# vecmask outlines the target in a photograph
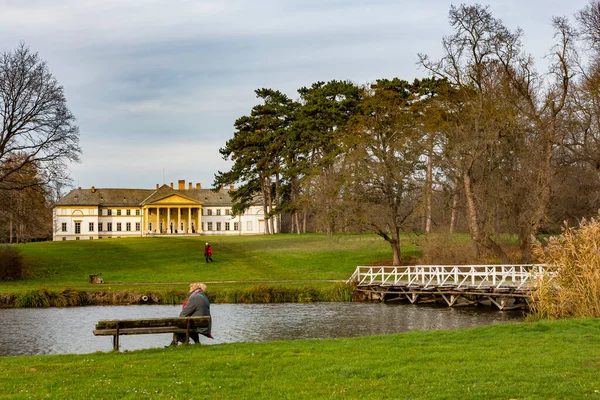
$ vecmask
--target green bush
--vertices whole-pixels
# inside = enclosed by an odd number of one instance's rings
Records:
[[[12,246],[8,245],[2,245],[0,248],[0,280],[6,281],[10,281],[22,278],[23,272],[23,258],[19,251]]]

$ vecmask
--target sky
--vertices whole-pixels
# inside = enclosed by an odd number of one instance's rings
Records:
[[[441,0],[254,0],[0,0],[0,51],[10,51],[23,42],[48,63],[49,69],[64,88],[68,106],[77,119],[80,130],[81,162],[69,166],[74,187],[153,189],[156,185],[184,180],[210,188],[217,172],[229,170],[231,162],[223,159],[218,150],[233,136],[235,119],[250,113],[251,108],[258,103],[254,90],[260,88],[276,88],[296,100],[298,89],[318,81],[349,80],[360,85],[379,79],[396,77],[410,81],[429,75],[417,66],[418,52],[438,60],[442,55],[441,38],[452,33],[448,20],[449,5],[461,3]],[[543,71],[544,58],[554,42],[551,21],[552,16],[571,16],[587,4],[589,0],[480,0],[510,29],[522,28],[524,32],[524,49],[533,55]]]

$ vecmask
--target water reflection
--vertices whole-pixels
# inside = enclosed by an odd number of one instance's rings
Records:
[[[284,304],[212,304],[214,340],[202,338],[203,344],[268,341],[290,339],[348,337],[394,333],[416,330],[451,329],[521,321],[523,315],[519,312],[500,312],[487,308],[454,308],[418,305],[366,303],[309,303],[305,304],[288,303]],[[92,332],[98,320],[107,319],[166,317],[178,315],[181,306],[118,306],[36,309],[0,309],[0,356],[25,355],[83,353],[112,350],[111,336],[95,337]],[[121,350],[133,350],[145,348],[161,347],[170,341],[169,335],[155,335],[121,336]]]

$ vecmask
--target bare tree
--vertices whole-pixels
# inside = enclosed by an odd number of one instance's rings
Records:
[[[76,162],[81,151],[79,147],[79,130],[75,122],[75,118],[67,107],[64,91],[50,72],[45,62],[22,43],[15,50],[4,52],[0,57],[0,115],[2,119],[0,129],[0,190],[22,189],[33,186],[42,186],[50,182],[68,181],[67,162]],[[38,179],[21,181],[19,172],[33,165],[38,172]]]

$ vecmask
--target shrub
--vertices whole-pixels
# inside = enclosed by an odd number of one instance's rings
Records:
[[[19,251],[12,246],[8,245],[0,245],[0,280],[9,281],[22,278],[23,270],[23,258]]]
[[[539,277],[536,288],[532,297],[531,311],[533,318],[544,319],[600,317],[600,220],[592,218],[581,222],[578,228],[565,227],[561,235],[549,238],[545,244],[537,243],[534,249],[534,253],[539,260],[549,266],[551,272]]]

